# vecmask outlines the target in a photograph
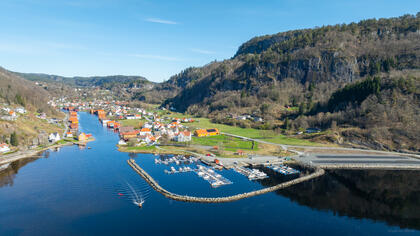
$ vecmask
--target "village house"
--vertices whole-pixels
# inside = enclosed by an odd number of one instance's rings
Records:
[[[125,140],[128,140],[132,138],[137,138],[137,137],[139,133],[138,131],[131,131],[127,132],[120,132],[120,137]]]
[[[194,120],[190,118],[183,118],[182,121],[184,123],[189,123],[194,122]]]
[[[17,116],[16,112],[15,112],[11,110],[10,112],[9,110],[9,114],[8,112],[9,116],[11,116],[12,118],[16,118]]]
[[[77,131],[78,127],[78,124],[76,123],[71,123],[69,126],[70,130]]]
[[[143,128],[148,128],[149,129],[153,128],[153,124],[149,123],[145,123],[143,126]]]
[[[168,129],[166,132],[166,134],[169,139],[174,139],[172,138],[176,135],[175,134],[172,130]]]
[[[77,116],[70,116],[69,121],[70,123],[74,123],[77,124],[78,123],[78,119]]]
[[[5,143],[1,143],[0,146],[0,153],[5,153],[10,151],[9,145]]]
[[[71,133],[70,131],[66,133],[66,137],[69,138],[73,138],[73,136],[72,131]]]
[[[235,118],[238,120],[246,120],[248,117],[246,115],[242,115]]]
[[[151,134],[147,134],[144,140],[146,143],[151,144],[156,142],[156,138],[152,135]]]
[[[80,133],[78,137],[78,141],[79,141],[83,142],[88,140],[88,138],[86,134],[84,133]]]
[[[124,141],[126,140],[120,139],[118,143],[118,145],[126,145],[128,144]]]
[[[25,114],[26,113],[26,109],[22,107],[19,107],[15,109],[16,112],[21,114]]]
[[[0,118],[1,120],[14,121],[16,120],[16,117],[12,117],[12,116],[7,115],[5,116],[1,116]]]
[[[107,127],[110,128],[114,128],[115,123],[118,123],[114,121],[108,121],[107,123]]]
[[[173,137],[174,141],[181,142],[187,142],[191,141],[191,132],[187,130],[179,132],[176,136]]]
[[[151,134],[151,132],[150,128],[143,128],[141,129],[139,134],[142,136],[144,135]]]
[[[130,120],[137,119],[141,119],[141,115],[137,114],[133,115],[128,115],[127,114],[126,119]]]
[[[60,140],[61,138],[60,139],[60,134],[57,132],[53,133],[51,133],[48,137],[49,142],[54,143]]]
[[[41,119],[46,119],[47,118],[46,113],[43,113],[37,116],[37,117]]]
[[[103,126],[107,126],[107,123],[111,120],[101,120]]]
[[[115,122],[114,124],[114,128],[113,126],[114,130],[119,130],[120,126],[121,128],[121,123]]]

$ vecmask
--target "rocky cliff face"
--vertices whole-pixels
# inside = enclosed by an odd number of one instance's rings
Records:
[[[257,37],[243,44],[232,59],[213,63],[200,68],[191,68],[173,77],[167,83],[174,87],[178,92],[176,96],[168,100],[163,104],[172,106],[181,111],[185,111],[194,106],[198,106],[208,110],[215,98],[228,91],[232,93],[245,93],[250,96],[254,96],[261,102],[270,103],[277,102],[262,99],[261,89],[267,87],[281,90],[282,83],[286,78],[291,78],[300,84],[302,88],[298,92],[305,95],[289,93],[289,97],[296,97],[297,102],[302,102],[304,96],[309,96],[308,91],[309,86],[318,88],[325,96],[311,96],[312,102],[323,101],[335,90],[366,76],[371,76],[392,71],[420,69],[420,36],[419,32],[420,18],[408,15],[398,18],[362,21],[356,24],[330,26],[314,29],[291,31],[269,36]],[[284,105],[291,102],[284,100]]]

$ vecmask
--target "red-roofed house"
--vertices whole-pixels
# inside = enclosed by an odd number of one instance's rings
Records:
[[[9,145],[5,143],[1,143],[0,146],[0,153],[5,153],[10,151]]]
[[[191,141],[191,132],[187,130],[183,131],[182,131],[177,134],[174,138],[175,141],[180,142],[187,142]]]
[[[143,136],[144,135],[151,134],[151,129],[149,128],[142,128],[140,131],[140,135]]]

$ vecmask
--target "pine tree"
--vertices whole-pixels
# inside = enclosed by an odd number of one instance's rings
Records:
[[[289,119],[287,116],[284,122],[284,129],[288,130],[290,125],[289,123]]]
[[[303,115],[305,112],[305,103],[303,102],[301,102],[299,106],[299,115]]]
[[[17,136],[16,132],[13,132],[10,137],[10,144],[13,146],[17,146],[19,145]]]

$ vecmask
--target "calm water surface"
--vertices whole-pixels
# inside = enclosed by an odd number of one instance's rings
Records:
[[[115,145],[119,136],[102,127],[95,116],[80,112],[81,129],[85,132],[93,134],[97,140],[88,144],[92,149],[81,150],[76,146],[65,147],[56,152],[50,151],[44,152],[41,157],[17,161],[0,174],[0,235],[140,235],[322,235],[326,234],[347,235],[420,234],[420,185],[418,172],[356,171],[340,171],[330,172],[321,178],[280,191],[230,203],[216,204],[203,204],[172,201],[153,191],[127,164],[126,160],[132,157],[164,187],[176,193],[200,196],[220,196],[263,188],[284,180],[279,176],[258,182],[250,182],[244,177],[232,171],[221,171],[222,175],[232,180],[234,184],[214,189],[205,181],[192,173],[169,175],[163,173],[167,166],[153,164],[155,156],[147,154],[131,154],[118,152]],[[128,183],[145,192],[150,191],[142,210],[137,207],[124,196],[118,195],[120,187]]]

